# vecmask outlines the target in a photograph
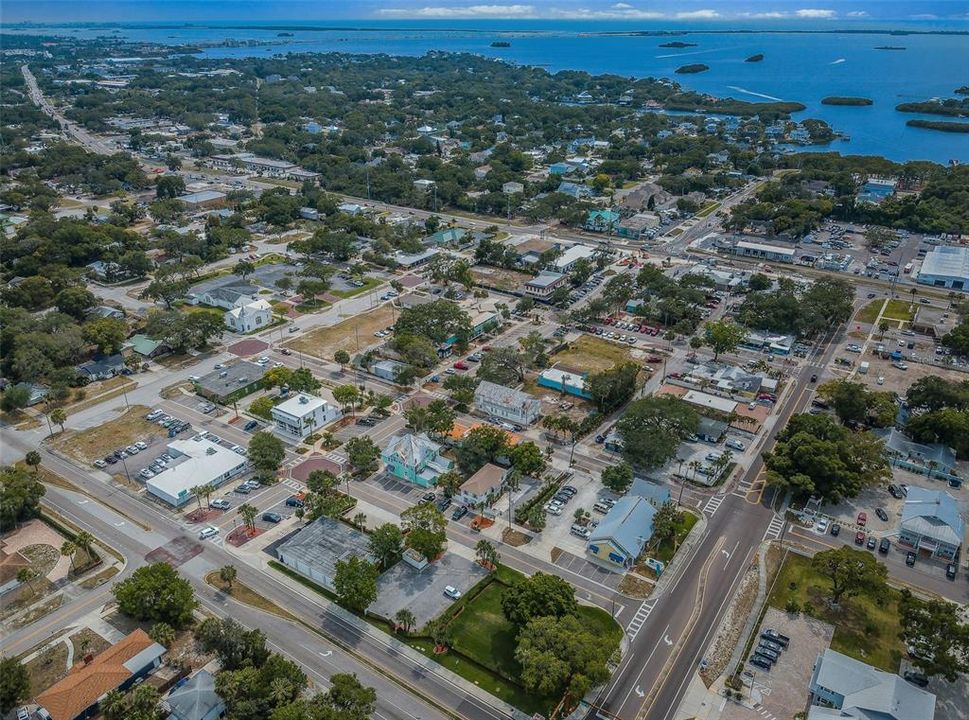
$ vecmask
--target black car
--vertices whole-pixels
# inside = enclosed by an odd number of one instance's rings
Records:
[[[760,647],[764,647],[773,651],[779,654],[784,648],[780,644],[768,638],[762,638],[759,644]]]
[[[772,629],[767,629],[761,633],[761,637],[781,645],[783,648],[787,648],[790,642],[790,638]]]
[[[770,659],[772,662],[776,662],[779,658],[779,653],[761,644],[755,650],[755,654],[763,656]]]
[[[888,490],[889,494],[896,499],[901,499],[902,495],[901,490],[894,484],[888,484]]]
[[[875,511],[876,516],[883,521],[886,522],[888,521],[888,517],[887,513],[883,508],[879,507]]]
[[[458,521],[468,514],[468,508],[464,506],[460,506],[454,510],[451,516],[451,521]]]
[[[444,498],[437,503],[437,507],[439,511],[444,512],[452,503],[451,498]]]
[[[283,518],[278,513],[272,512],[267,512],[262,515],[262,521],[269,522],[275,524],[281,522]]]
[[[358,426],[363,426],[372,427],[376,425],[376,421],[375,421],[368,417],[362,417],[357,419],[355,424]]]
[[[107,455],[109,456],[105,456],[104,461],[108,464],[114,464],[118,462],[118,459],[112,455]]]
[[[601,444],[605,442],[606,436],[601,434],[597,434],[595,438],[595,442],[598,444]]]
[[[765,654],[758,648],[754,652],[754,657],[772,665],[776,660]]]
[[[749,660],[750,664],[754,666],[762,669],[768,671],[771,669],[771,663],[757,655],[753,655]]]
[[[957,566],[953,563],[951,563],[946,566],[946,577],[951,580],[955,580],[957,571]]]
[[[906,565],[911,567],[915,565],[917,555],[913,552],[909,551],[906,555]]]
[[[816,382],[818,378],[817,374],[812,374],[810,380],[811,383],[816,383]]]
[[[567,493],[573,496],[578,492],[574,486],[568,485],[564,485],[560,490],[561,493]]]
[[[285,500],[285,506],[299,508],[304,507],[305,504],[303,500],[295,496],[291,496]]]
[[[867,540],[866,546],[868,550],[874,550],[876,547],[878,542],[875,536],[871,534]]]
[[[259,422],[255,420],[251,420],[245,424],[243,428],[246,432],[252,431],[259,427]]]
[[[830,533],[831,535],[837,537],[840,533],[841,527],[838,523],[831,524]]]
[[[891,546],[891,542],[886,538],[882,538],[879,545],[879,553],[883,554],[887,554],[889,551]]]
[[[927,686],[929,681],[927,677],[920,673],[910,671],[906,671],[902,674],[905,680],[913,684],[923,688]]]

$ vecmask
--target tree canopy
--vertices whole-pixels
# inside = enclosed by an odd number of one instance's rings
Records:
[[[666,396],[655,396],[633,401],[627,408],[625,413],[616,426],[623,441],[623,455],[632,465],[644,468],[652,468],[661,466],[674,457],[679,444],[689,435],[697,431],[699,424],[699,416],[691,406],[678,398]]]

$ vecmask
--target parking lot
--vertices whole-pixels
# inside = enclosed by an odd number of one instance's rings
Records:
[[[445,553],[441,558],[419,571],[402,560],[382,574],[377,581],[378,599],[367,611],[391,619],[399,609],[408,608],[414,615],[417,627],[422,627],[430,620],[441,614],[454,601],[444,594],[445,587],[451,585],[464,594],[489,572],[479,564],[453,553]]]

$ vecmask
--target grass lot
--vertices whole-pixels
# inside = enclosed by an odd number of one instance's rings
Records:
[[[914,315],[914,306],[908,301],[897,299],[892,299],[888,301],[888,306],[883,314],[883,318],[891,320],[897,320],[907,322],[911,322]]]
[[[346,298],[353,297],[368,292],[379,285],[384,281],[379,278],[371,277],[366,277],[361,279],[365,286],[350,289],[348,290],[331,290],[330,292],[337,297]]]
[[[680,513],[677,522],[675,535],[664,540],[650,556],[665,563],[669,563],[676,551],[698,520],[698,517],[692,513],[684,511]]]
[[[59,642],[43,652],[26,664],[32,696],[39,694],[67,675],[68,669],[66,664],[68,655],[67,645],[63,642]]]
[[[394,323],[395,314],[389,305],[382,305],[369,312],[349,318],[331,327],[316,329],[284,344],[291,349],[321,358],[331,359],[337,350],[344,349],[352,354],[372,344],[375,340],[373,333]],[[359,348],[357,344],[357,337],[359,337]]]
[[[122,448],[138,440],[145,440],[149,436],[160,438],[167,437],[166,431],[156,424],[147,421],[143,418],[149,408],[137,405],[132,407],[113,421],[78,432],[67,431],[53,438],[52,444],[63,452],[86,464],[91,462],[117,449]]]
[[[287,620],[296,620],[295,617],[275,604],[269,601],[238,580],[234,581],[230,591],[221,579],[218,570],[207,573],[205,579],[206,583],[225,593],[235,600],[239,602]]]
[[[874,323],[879,314],[884,303],[884,299],[874,299],[859,310],[855,317],[855,322],[870,324]]]
[[[830,582],[813,570],[810,558],[788,553],[768,600],[770,606],[784,611],[789,601],[795,600],[802,609],[809,608],[810,615],[836,626],[831,648],[888,672],[897,673],[904,647],[898,636],[900,629],[898,610],[899,592],[891,588],[878,598],[861,595],[842,600],[839,608],[831,608],[826,597]]]
[[[518,290],[532,277],[528,274],[506,269],[488,267],[484,268],[475,268],[471,271],[477,283],[507,291],[513,291]]]
[[[553,364],[563,365],[577,372],[588,372],[592,373],[610,369],[619,364],[629,362],[631,358],[628,347],[599,338],[584,334],[569,345],[567,349],[554,355],[552,359]]]

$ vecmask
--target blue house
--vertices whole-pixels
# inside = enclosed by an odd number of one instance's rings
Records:
[[[584,226],[586,230],[597,232],[609,232],[620,219],[619,213],[611,210],[603,210],[597,209],[589,212]]]
[[[538,377],[537,384],[540,386],[585,399],[591,399],[592,395],[585,387],[585,379],[588,374],[579,374],[569,373],[556,368],[550,368],[543,371]]]
[[[563,162],[559,162],[549,165],[549,175],[563,175],[568,173],[571,169],[571,168],[567,163]]]
[[[449,243],[460,244],[464,239],[468,232],[461,228],[446,228],[426,237],[422,242],[426,245],[441,245]]]
[[[431,487],[435,485],[439,476],[452,468],[452,461],[441,456],[442,446],[430,440],[426,434],[405,433],[393,437],[381,454],[381,458],[385,464],[387,472],[397,478],[422,487]]]
[[[590,198],[593,194],[592,188],[581,184],[570,182],[562,182],[557,189],[557,192],[565,194],[576,199]]]
[[[593,531],[589,539],[586,550],[588,556],[611,569],[622,571],[632,567],[653,534],[653,521],[657,510],[649,500],[638,496],[627,496],[620,499]]]

